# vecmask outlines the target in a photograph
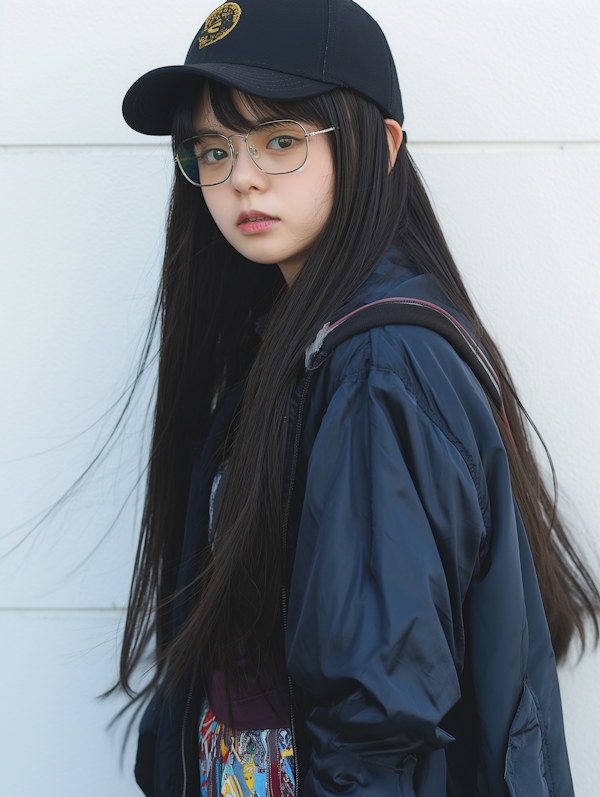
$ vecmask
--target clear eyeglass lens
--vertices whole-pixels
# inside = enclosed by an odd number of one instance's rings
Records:
[[[253,129],[248,136],[247,145],[251,157],[262,170],[270,174],[280,174],[293,171],[301,167],[307,159],[307,141],[304,130],[297,122],[279,121],[261,125]]]
[[[308,151],[308,145],[304,129],[298,123],[289,121],[278,121],[261,125],[255,128],[248,134],[247,141],[248,152],[256,164],[264,171],[270,174],[282,174],[297,170],[305,163]],[[224,136],[223,135],[200,136],[184,141],[177,150],[177,159],[180,167],[190,181],[199,186],[208,186],[220,183],[227,179],[232,169],[231,152],[228,141]],[[233,138],[234,147],[244,146],[240,138]]]
[[[226,180],[231,170],[231,152],[228,141],[224,136],[213,135],[211,136],[200,136],[184,141],[177,150],[177,157],[180,167],[190,181],[197,185],[203,186],[216,184]]]

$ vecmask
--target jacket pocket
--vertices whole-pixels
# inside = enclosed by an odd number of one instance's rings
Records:
[[[539,709],[537,700],[527,677],[524,683],[523,693],[510,729],[506,759],[504,777],[511,797],[553,797],[554,791],[551,786],[550,776],[545,755],[546,745],[543,718]]]

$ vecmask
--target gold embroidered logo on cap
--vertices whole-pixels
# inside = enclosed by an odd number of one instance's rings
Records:
[[[231,32],[239,20],[242,12],[241,7],[236,3],[230,2],[226,2],[211,13],[206,20],[200,33],[199,40],[199,48],[201,49],[223,38]]]

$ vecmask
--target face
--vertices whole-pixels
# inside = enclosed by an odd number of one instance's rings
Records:
[[[241,138],[233,137],[232,142],[237,155],[232,174],[225,183],[201,188],[209,211],[221,232],[234,248],[251,261],[266,264],[278,264],[289,285],[304,264],[331,211],[334,188],[333,160],[327,138],[328,132],[309,139],[309,151],[307,161],[300,170],[286,174],[271,175],[261,171],[251,158]],[[218,123],[207,102],[203,101],[194,114],[194,126],[196,130],[209,129],[226,136],[240,132],[224,128]],[[242,93],[235,92],[235,103],[252,125],[256,120],[244,104]],[[308,133],[322,128],[303,123]],[[256,217],[268,220],[252,222]]]

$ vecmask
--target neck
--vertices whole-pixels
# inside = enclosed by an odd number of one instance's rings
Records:
[[[303,252],[293,257],[285,260],[282,260],[277,264],[289,288],[292,285],[306,261],[308,256],[308,252]]]

